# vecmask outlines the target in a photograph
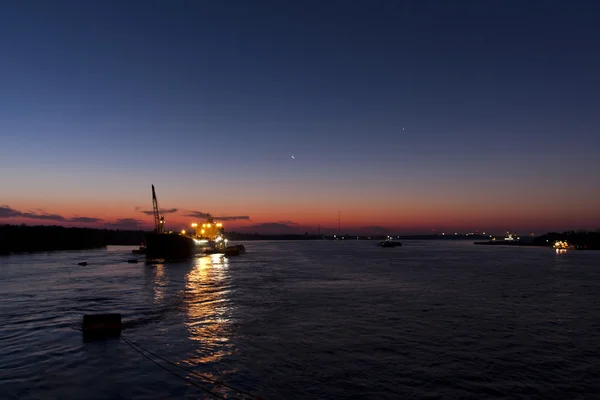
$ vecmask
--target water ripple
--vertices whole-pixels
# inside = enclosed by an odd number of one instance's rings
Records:
[[[484,247],[460,242],[414,242],[397,249],[381,249],[368,242],[248,242],[248,254],[230,259],[218,255],[198,258],[182,263],[127,264],[131,247],[114,247],[102,250],[12,255],[0,258],[0,386],[6,399],[105,399],[132,398],[149,400],[202,397],[202,393],[149,362],[120,340],[83,343],[80,328],[83,313],[118,312],[123,315],[124,335],[161,356],[197,372],[270,399],[413,398],[541,398],[587,398],[600,391],[597,366],[600,362],[600,287],[599,252],[573,252],[558,254],[541,249]],[[206,388],[231,397],[232,392],[187,373]]]

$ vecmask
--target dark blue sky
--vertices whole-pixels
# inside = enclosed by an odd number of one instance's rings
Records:
[[[393,218],[401,226],[407,207],[437,198],[453,201],[458,208],[478,199],[484,202],[523,198],[533,204],[555,198],[560,205],[576,203],[589,214],[592,204],[577,203],[583,197],[600,196],[598,171],[600,144],[600,2],[594,1],[411,1],[171,1],[19,1],[0,4],[0,167],[14,172],[3,180],[13,202],[48,193],[42,182],[69,193],[101,187],[114,194],[115,186],[134,202],[137,181],[161,183],[174,199],[200,194],[180,188],[211,180],[223,183],[222,192],[242,197],[250,187],[259,187],[265,197],[252,204],[297,199],[300,193],[326,199],[355,199],[352,207],[365,207],[359,220],[369,219],[369,206],[393,208],[394,200],[405,208]],[[63,171],[78,169],[77,186]],[[493,204],[484,220],[493,225]],[[367,187],[372,197],[362,196]]]

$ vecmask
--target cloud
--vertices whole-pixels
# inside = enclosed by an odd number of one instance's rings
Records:
[[[165,214],[175,213],[179,211],[178,210],[177,208],[174,208],[170,209],[160,209],[160,213]],[[136,207],[135,210],[143,213],[147,215],[153,215],[154,211],[152,210],[142,210],[140,211],[140,207]]]
[[[0,218],[8,218],[21,216],[22,213],[18,211],[13,209],[6,205],[2,205],[4,206],[0,206]]]
[[[99,222],[103,221],[103,220],[99,218],[87,217],[74,217],[69,220],[69,221],[73,222],[92,223]]]
[[[298,225],[298,223],[288,220],[283,220],[285,221],[279,221],[276,223],[287,225]]]
[[[222,221],[244,220],[250,220],[250,217],[248,216],[217,216],[219,217],[214,217],[214,219]]]
[[[67,219],[60,215],[54,214],[50,214],[43,212],[38,213],[32,212],[22,212],[12,208],[7,205],[3,205],[5,206],[0,206],[0,218],[9,218],[18,217],[25,218],[42,220],[59,221],[66,221]]]
[[[223,221],[246,220],[250,220],[250,216],[212,216],[214,220]],[[189,217],[205,219],[209,216],[209,213],[202,212],[200,211],[195,211],[191,210],[186,212],[187,213],[183,216]]]
[[[253,225],[246,227],[246,229],[251,229],[268,233],[295,233],[303,229],[297,223],[290,221],[280,221],[276,222],[269,222],[261,223]]]
[[[144,221],[138,219],[132,218],[121,218],[116,221],[116,222],[108,224],[109,226],[113,228],[124,229],[140,229],[144,223]]]
[[[43,220],[56,221],[67,221],[67,219],[60,215],[54,214],[46,214],[48,213],[39,214],[28,212],[26,213],[21,213],[21,217],[33,219]]]
[[[186,214],[183,215],[187,217],[200,218],[206,218],[210,215],[207,213],[206,213],[198,211],[187,211]]]
[[[0,206],[0,218],[11,218],[18,217],[31,219],[51,221],[68,222],[85,222],[89,223],[102,221],[101,219],[90,217],[76,217],[69,219],[57,214],[50,214],[45,212],[41,209],[35,209],[39,212],[22,212],[5,205]]]

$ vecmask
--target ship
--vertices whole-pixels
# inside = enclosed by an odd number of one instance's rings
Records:
[[[197,253],[222,253],[228,255],[236,255],[245,251],[243,245],[231,246],[227,245],[228,241],[224,235],[224,228],[222,223],[214,221],[213,217],[209,214],[206,215],[206,222],[201,224],[195,222],[191,224],[192,230],[188,232],[185,229],[179,232],[165,231],[165,220],[163,215],[161,217],[154,185],[152,185],[152,195],[154,222],[154,231],[145,235],[144,247],[140,247],[140,253],[143,250],[148,258],[159,259],[183,259],[188,258]]]
[[[182,233],[176,232],[166,232],[164,228],[165,226],[165,218],[160,213],[154,185],[152,185],[152,193],[154,224],[154,231],[146,234],[144,240],[146,258],[174,259],[182,259],[190,257],[196,252],[196,244],[193,238]]]

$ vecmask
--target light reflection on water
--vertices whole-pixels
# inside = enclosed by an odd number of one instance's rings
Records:
[[[456,398],[590,398],[600,390],[597,378],[600,304],[600,252],[577,251],[559,252],[546,249],[472,245],[466,242],[408,242],[398,249],[382,249],[368,242],[248,242],[248,253],[239,257],[207,256],[182,262],[155,264],[127,264],[132,248],[16,255],[0,259],[0,386],[3,399],[139,399],[154,400],[203,398],[204,394],[151,363],[121,341],[83,343],[80,332],[72,328],[84,313],[121,312],[124,320],[124,336],[171,361],[267,399],[336,399],[351,398],[380,399],[452,397]],[[223,390],[218,393],[228,397],[234,393]],[[88,266],[76,266],[79,261],[88,261]],[[217,392],[213,384],[204,386]]]
[[[202,257],[195,259],[193,267],[186,276],[185,292],[184,296],[185,302],[185,323],[189,339],[203,343],[184,362],[191,365],[219,362],[223,357],[232,354],[232,347],[228,343],[231,337],[231,302],[230,293],[231,279],[228,259],[222,255],[214,254],[214,255]]]
[[[160,304],[163,300],[165,296],[166,286],[168,282],[164,269],[165,268],[164,264],[158,264],[154,266],[155,279],[154,280],[154,304]]]

